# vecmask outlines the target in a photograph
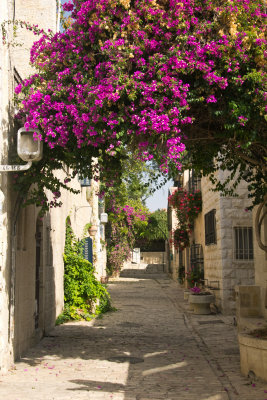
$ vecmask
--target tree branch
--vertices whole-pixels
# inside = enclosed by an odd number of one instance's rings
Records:
[[[264,212],[262,217],[260,219],[260,215],[263,208],[264,207],[267,200],[267,194],[264,198],[264,202],[260,204],[257,210],[255,218],[255,233],[257,242],[259,246],[263,251],[267,252],[267,245],[263,244],[262,240],[261,239],[261,226],[265,216],[267,215],[267,211]]]

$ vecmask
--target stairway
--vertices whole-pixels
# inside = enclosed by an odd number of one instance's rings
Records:
[[[120,273],[121,278],[122,277],[137,277],[141,275],[149,275],[147,276],[154,274],[163,274],[164,272],[164,264],[160,264],[134,263],[128,262],[126,263],[125,263],[123,268]]]

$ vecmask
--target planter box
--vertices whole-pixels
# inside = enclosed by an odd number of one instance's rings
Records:
[[[240,359],[241,373],[247,377],[251,371],[259,378],[267,382],[267,339],[256,338],[244,333],[239,333],[238,336],[240,352]]]
[[[189,295],[192,293],[188,290],[185,290],[184,293],[184,300],[188,300],[189,299]]]
[[[210,308],[210,304],[215,302],[215,296],[211,294],[202,295],[196,294],[197,295],[191,294],[190,294],[189,298],[189,302],[192,306],[193,308],[194,314],[204,314],[202,315],[210,314],[211,312]]]

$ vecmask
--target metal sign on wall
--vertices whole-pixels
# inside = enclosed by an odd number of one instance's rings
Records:
[[[93,242],[91,238],[90,237],[86,237],[88,238],[85,238],[84,242],[83,255],[86,260],[93,264]]]

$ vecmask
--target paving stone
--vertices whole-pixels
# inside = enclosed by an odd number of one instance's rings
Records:
[[[21,360],[7,374],[0,377],[0,399],[15,400],[133,400],[267,400],[267,385],[259,382],[252,386],[251,382],[240,374],[239,357],[236,328],[233,323],[233,318],[220,315],[197,316],[188,311],[187,302],[184,301],[182,288],[163,274],[147,274],[143,280],[137,272],[134,278],[117,278],[108,285],[113,303],[118,311],[106,314],[102,318],[87,322],[72,322],[57,327],[35,347],[29,350]]]

